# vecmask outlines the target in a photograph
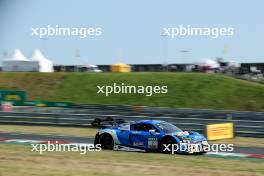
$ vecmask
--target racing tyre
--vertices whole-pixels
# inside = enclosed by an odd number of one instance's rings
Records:
[[[111,135],[106,133],[105,133],[101,135],[99,139],[99,143],[101,144],[101,148],[104,149],[114,150],[113,149],[114,145],[114,141]]]

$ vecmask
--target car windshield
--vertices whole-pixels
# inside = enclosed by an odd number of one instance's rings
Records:
[[[181,132],[182,130],[174,125],[166,122],[162,122],[155,125],[157,125],[157,126],[160,130],[165,132],[166,133],[170,133]]]

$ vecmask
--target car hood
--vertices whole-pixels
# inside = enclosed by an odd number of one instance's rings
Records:
[[[189,140],[191,142],[201,142],[207,140],[205,137],[197,132],[191,131],[190,132],[186,131],[182,131],[182,132],[173,133],[172,135],[179,138],[183,140]]]

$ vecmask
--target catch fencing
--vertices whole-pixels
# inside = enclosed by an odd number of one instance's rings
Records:
[[[85,127],[91,127],[91,122],[96,118],[105,118],[110,117],[114,119],[123,119],[126,121],[133,121],[147,119],[165,120],[176,125],[184,130],[193,130],[204,133],[206,125],[209,124],[232,122],[235,128],[235,135],[239,136],[258,137],[264,137],[264,112],[231,111],[203,109],[187,109],[163,108],[139,106],[117,105],[109,105],[87,104],[75,105],[73,108],[28,108],[24,107],[19,109],[16,109],[12,112],[0,112],[0,124],[38,125],[68,126]]]

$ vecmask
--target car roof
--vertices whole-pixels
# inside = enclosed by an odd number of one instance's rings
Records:
[[[165,121],[157,120],[140,120],[133,123],[136,124],[141,123],[150,124],[157,124]]]

